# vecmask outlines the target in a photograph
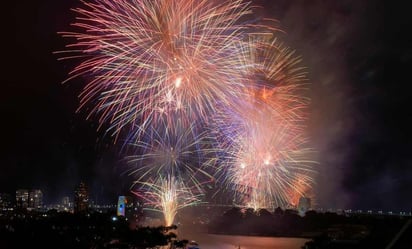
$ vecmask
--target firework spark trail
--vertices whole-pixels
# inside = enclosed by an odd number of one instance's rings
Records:
[[[129,175],[133,175],[137,181],[144,181],[158,175],[169,175],[174,177],[179,180],[184,179],[187,185],[194,186],[201,190],[201,185],[204,181],[208,181],[213,177],[208,173],[208,169],[215,165],[214,149],[209,142],[210,138],[206,132],[196,131],[195,122],[187,126],[178,118],[170,127],[166,120],[161,127],[159,124],[156,128],[147,128],[142,139],[130,145],[131,156],[125,157],[130,166]]]
[[[296,208],[298,205],[300,197],[304,196],[305,197],[310,197],[311,199],[312,204],[316,201],[313,195],[312,188],[311,181],[310,177],[307,175],[299,175],[294,181],[288,191],[288,195],[289,199],[288,204],[289,202],[290,206]]]
[[[173,225],[174,219],[179,209],[201,203],[201,194],[194,194],[194,191],[185,185],[182,181],[170,176],[161,176],[156,179],[148,181],[140,182],[136,181],[135,184],[139,184],[139,191],[133,192],[136,196],[144,199],[147,209],[163,213],[165,226],[169,226]]]
[[[266,111],[262,109],[250,114],[254,118],[247,121],[241,118],[235,122],[232,114],[230,124],[225,127],[220,123],[221,127],[226,134],[219,138],[219,146],[223,147],[224,155],[215,177],[220,181],[226,182],[229,189],[234,189],[237,194],[236,198],[240,205],[256,208],[271,208],[279,206],[284,207],[292,203],[294,198],[304,195],[310,190],[313,184],[314,162],[310,160],[314,152],[307,147],[307,141],[301,133],[296,133],[294,128],[290,128],[290,123],[279,120],[270,115],[272,111],[270,107]],[[227,116],[222,122],[228,123]]]
[[[246,75],[244,79],[250,82],[245,90],[247,97],[238,102],[238,108],[229,111],[223,107],[216,116],[216,126],[220,131],[218,138],[218,144],[225,152],[226,158],[217,174],[217,178],[224,178],[228,185],[232,185],[239,195],[241,205],[257,208],[272,208],[278,206],[287,206],[292,200],[294,196],[301,196],[313,186],[313,163],[310,159],[312,152],[307,146],[307,140],[304,135],[304,128],[303,124],[306,117],[305,112],[309,101],[300,95],[304,89],[305,83],[304,72],[298,67],[299,59],[295,57],[292,52],[275,40],[261,34],[259,36],[253,35],[245,48],[248,52],[242,55],[247,55],[244,59]],[[298,179],[300,184],[296,184]]]
[[[135,184],[146,205],[154,209],[163,213],[166,225],[171,225],[178,210],[189,205],[193,205],[199,202],[200,195],[203,191],[202,186],[207,182],[211,182],[212,176],[208,174],[208,169],[215,164],[214,149],[208,141],[210,139],[205,132],[196,131],[195,123],[188,125],[175,116],[173,125],[171,125],[165,120],[155,127],[147,128],[142,139],[130,145],[132,153],[126,159],[131,166],[130,168],[129,175],[133,175],[136,180]]]
[[[132,125],[131,131],[138,137],[145,128],[157,124],[158,119],[168,115],[169,111],[180,111],[187,120],[206,119],[214,109],[217,102],[231,104],[231,99],[241,97],[243,87],[239,68],[243,66],[240,60],[242,50],[240,44],[246,29],[245,25],[237,25],[240,19],[251,13],[249,4],[238,0],[229,0],[218,4],[214,1],[202,0],[96,0],[92,2],[81,1],[85,7],[73,9],[79,16],[73,26],[80,31],[61,33],[65,37],[74,38],[78,41],[68,46],[66,58],[80,57],[85,59],[71,73],[70,79],[84,75],[93,77],[81,94],[81,108],[93,103],[90,115],[97,114],[101,124],[109,123],[112,134],[116,135],[128,125]]]
[[[313,172],[311,162],[307,158],[310,154],[310,150],[304,149],[305,141],[301,136],[288,132],[288,126],[263,120],[266,114],[258,121],[245,129],[248,129],[236,143],[236,150],[234,155],[234,159],[228,173],[228,180],[237,186],[237,192],[248,195],[250,200],[246,199],[242,202],[248,206],[260,206],[260,208],[271,208],[279,206],[285,207],[290,201],[290,191],[302,194],[301,190],[294,185],[297,179],[301,179],[309,187],[313,180],[310,176]]]
[[[307,85],[306,74],[304,68],[300,66],[301,58],[295,55],[295,51],[290,49],[273,37],[273,33],[262,33],[249,35],[249,39],[243,47],[244,51],[242,52],[245,76],[242,78],[246,81],[244,90],[247,93],[246,102],[253,103],[252,107],[258,110],[262,108],[271,108],[272,112],[271,116],[275,116],[277,118],[290,123],[295,128],[299,128],[307,117],[307,107],[310,101],[303,94],[307,89]],[[239,113],[245,113],[242,109]]]
[[[62,32],[63,36],[76,39],[63,54],[62,59],[79,58],[83,60],[72,72],[69,79],[84,76],[90,79],[80,95],[81,103],[79,109],[90,109],[89,116],[97,115],[101,125],[109,124],[108,132],[118,138],[124,130],[128,135],[127,143],[131,142],[133,156],[126,158],[132,165],[129,174],[135,176],[140,195],[155,209],[163,212],[167,224],[172,223],[178,209],[196,202],[192,191],[200,192],[203,180],[211,178],[206,168],[221,161],[217,176],[224,174],[227,184],[235,186],[238,195],[248,197],[241,200],[241,204],[255,208],[281,206],[295,201],[296,197],[304,194],[311,189],[313,182],[313,165],[304,132],[308,99],[302,97],[306,87],[304,70],[299,67],[300,58],[295,56],[293,52],[273,38],[273,32],[277,29],[264,25],[248,25],[243,21],[251,12],[251,6],[241,0],[228,0],[221,3],[207,0],[94,0],[90,2],[82,1],[83,7],[74,9],[78,17],[73,25],[76,32]],[[211,157],[218,150],[210,146],[211,137],[200,129],[209,124],[217,125],[215,132],[218,148],[223,150],[223,158]],[[185,197],[180,202],[179,187]],[[250,32],[250,27],[255,28],[255,32]]]

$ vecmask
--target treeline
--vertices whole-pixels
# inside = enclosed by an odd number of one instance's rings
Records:
[[[264,209],[259,210],[256,212],[252,209],[241,209],[236,207],[226,211],[223,215],[212,220],[208,226],[208,232],[215,234],[238,235],[261,236],[294,237],[314,238],[318,244],[320,243],[333,242],[336,244],[343,244],[348,243],[359,247],[367,245],[380,245],[380,246],[389,244],[392,239],[405,223],[407,219],[405,217],[393,216],[378,216],[353,214],[349,215],[326,212],[327,213],[318,213],[314,211],[308,211],[302,218],[295,210],[283,210],[278,208],[272,213]],[[328,244],[328,248],[336,248]],[[324,248],[319,246],[314,248]]]

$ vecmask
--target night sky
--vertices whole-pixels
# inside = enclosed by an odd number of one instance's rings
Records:
[[[310,95],[312,100],[308,125],[308,133],[313,148],[317,151],[318,171],[315,189],[318,205],[325,208],[336,208],[400,210],[411,210],[412,200],[409,196],[412,188],[411,142],[412,112],[407,104],[411,98],[410,88],[412,84],[402,79],[400,74],[392,73],[390,77],[384,78],[384,65],[386,61],[390,71],[401,70],[410,70],[412,51],[407,49],[408,39],[396,41],[397,46],[387,47],[384,43],[383,1],[327,1],[282,0],[264,1],[255,1],[263,6],[262,13],[279,20],[282,30],[287,31],[280,38],[302,55],[311,84]],[[70,41],[59,36],[56,32],[69,30],[75,14],[69,9],[80,5],[77,0],[19,0],[2,7],[2,61],[0,111],[1,116],[0,191],[13,193],[17,188],[41,188],[45,194],[46,202],[56,202],[60,196],[72,194],[74,186],[83,180],[91,187],[93,197],[99,202],[114,202],[114,196],[126,192],[131,181],[124,175],[117,148],[103,131],[96,131],[97,124],[92,120],[87,121],[85,112],[75,113],[79,102],[77,96],[86,81],[78,79],[62,85],[70,69],[75,65],[74,61],[58,61],[58,56],[52,53],[63,49]],[[399,29],[394,28],[391,37],[396,36]]]

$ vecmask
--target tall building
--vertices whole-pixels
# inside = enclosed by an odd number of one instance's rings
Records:
[[[311,208],[311,199],[307,197],[300,197],[298,205],[298,211],[301,216],[304,216],[307,211]]]
[[[117,211],[117,216],[121,216],[125,217],[129,220],[129,224],[132,229],[134,229],[139,221],[142,219],[143,212],[141,204],[139,203],[137,199],[131,196],[119,196],[118,198]]]
[[[70,197],[66,196],[65,195],[62,199],[61,206],[61,210],[64,211],[69,212],[73,212],[73,203],[70,199]]]
[[[34,189],[29,192],[29,198],[28,207],[36,209],[42,208],[43,204],[43,195],[41,190],[37,189]]]
[[[29,191],[26,189],[20,189],[16,190],[16,206],[17,208],[21,208],[26,209],[28,207],[29,201]]]
[[[120,196],[118,197],[117,212],[117,216],[125,216],[126,205],[127,203],[127,198],[124,196]]]
[[[69,207],[70,205],[70,198],[68,196],[64,196],[62,199],[62,205],[65,206]]]
[[[62,206],[69,208],[72,208],[73,207],[73,203],[70,201],[70,197],[68,196],[64,196],[62,199]]]
[[[74,211],[75,213],[84,212],[88,210],[89,206],[89,195],[87,185],[86,187],[85,183],[81,182],[75,191],[74,206]]]

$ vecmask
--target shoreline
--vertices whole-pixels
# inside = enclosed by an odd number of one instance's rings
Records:
[[[221,233],[214,233],[204,232],[204,234],[214,235],[233,236],[255,237],[259,237],[276,238],[292,238],[307,239],[311,239],[316,236],[321,234],[321,232],[311,235],[276,235],[258,234],[239,234]]]

